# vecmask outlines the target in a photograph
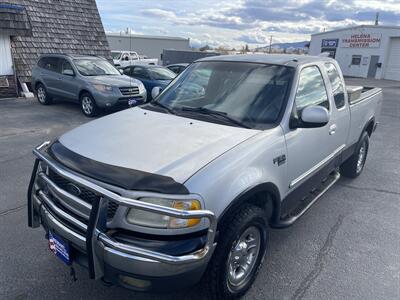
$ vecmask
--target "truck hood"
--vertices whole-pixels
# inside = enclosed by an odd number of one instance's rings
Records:
[[[140,81],[136,79],[129,77],[125,75],[107,75],[105,76],[97,76],[87,77],[92,83],[97,84],[105,84],[114,86],[119,87],[123,87],[138,86],[140,83]]]
[[[104,164],[142,172],[169,177],[179,183],[183,183],[201,168],[235,146],[258,133],[260,131],[217,124],[148,110],[136,107],[89,122],[61,136],[59,142],[66,148],[82,157]]]

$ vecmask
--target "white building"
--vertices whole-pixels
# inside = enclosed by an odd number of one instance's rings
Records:
[[[135,51],[140,55],[144,55],[149,58],[153,58],[162,59],[161,55],[164,49],[185,50],[191,50],[190,45],[190,40],[187,38],[174,37],[162,36],[151,36],[131,34],[107,34],[107,38],[111,51]]]
[[[350,76],[381,79],[400,80],[400,26],[385,26],[363,25],[354,27],[319,33],[312,35],[309,52],[310,55],[317,55],[323,52],[329,52],[331,57],[335,58],[341,66],[344,75]]]

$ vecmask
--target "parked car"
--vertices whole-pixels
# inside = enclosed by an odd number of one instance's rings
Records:
[[[136,52],[132,51],[112,51],[111,54],[113,58],[114,65],[117,67],[124,67],[134,65],[158,65],[158,59],[147,58],[139,56],[140,55]]]
[[[147,98],[149,101],[152,100],[151,92],[154,87],[159,87],[163,90],[176,76],[176,74],[170,70],[164,67],[148,65],[149,66],[130,66],[123,69],[123,74],[139,80],[143,83],[147,91]]]
[[[203,279],[204,290],[209,293],[209,299],[232,299],[241,296],[249,289],[256,277],[268,249],[269,228],[286,228],[300,218],[342,175],[353,178],[361,175],[367,158],[370,138],[376,128],[383,92],[378,88],[350,87],[348,93],[338,62],[329,58],[287,55],[240,55],[201,59],[194,63],[152,102],[93,121],[74,129],[52,142],[45,142],[35,149],[36,160],[28,194],[29,226],[34,227],[43,226],[56,255],[69,264],[86,266],[92,278],[142,291],[182,288]],[[191,93],[179,93],[188,86]],[[203,89],[192,89],[193,85],[203,86]],[[202,76],[209,76],[205,82]]]
[[[60,97],[80,104],[83,114],[89,117],[95,117],[101,108],[109,108],[119,105],[137,104],[146,102],[147,94],[143,84],[138,80],[136,80],[122,74],[104,58],[92,56],[69,55],[59,54],[47,54],[41,56],[37,65],[33,67],[32,74],[32,85],[35,89],[38,101],[43,105],[47,105],[52,103],[54,97]]]
[[[186,69],[189,64],[187,63],[180,63],[178,64],[174,64],[166,66],[166,68],[167,68],[174,72],[174,73],[179,74]]]

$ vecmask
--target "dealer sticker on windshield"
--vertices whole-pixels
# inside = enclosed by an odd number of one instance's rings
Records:
[[[49,249],[59,258],[65,263],[68,265],[71,264],[70,253],[70,248],[67,242],[64,241],[59,237],[55,234],[50,231],[49,232]]]

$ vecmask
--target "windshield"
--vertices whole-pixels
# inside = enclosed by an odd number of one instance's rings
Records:
[[[201,62],[193,64],[180,76],[158,97],[157,101],[176,112],[182,112],[193,115],[197,112],[200,117],[207,118],[206,113],[211,110],[225,115],[250,127],[256,127],[277,122],[285,105],[294,72],[294,68],[283,66],[254,63],[234,62]]]
[[[86,76],[90,76],[111,75],[121,75],[119,71],[107,61],[106,60],[98,59],[75,59],[74,62],[76,67],[81,75]]]
[[[154,68],[149,68],[148,70],[151,75],[152,78],[156,80],[171,80],[175,78],[176,76],[176,74],[168,69],[159,67],[152,67]]]
[[[120,59],[121,53],[122,52],[111,52],[111,55],[113,59],[118,60]]]

